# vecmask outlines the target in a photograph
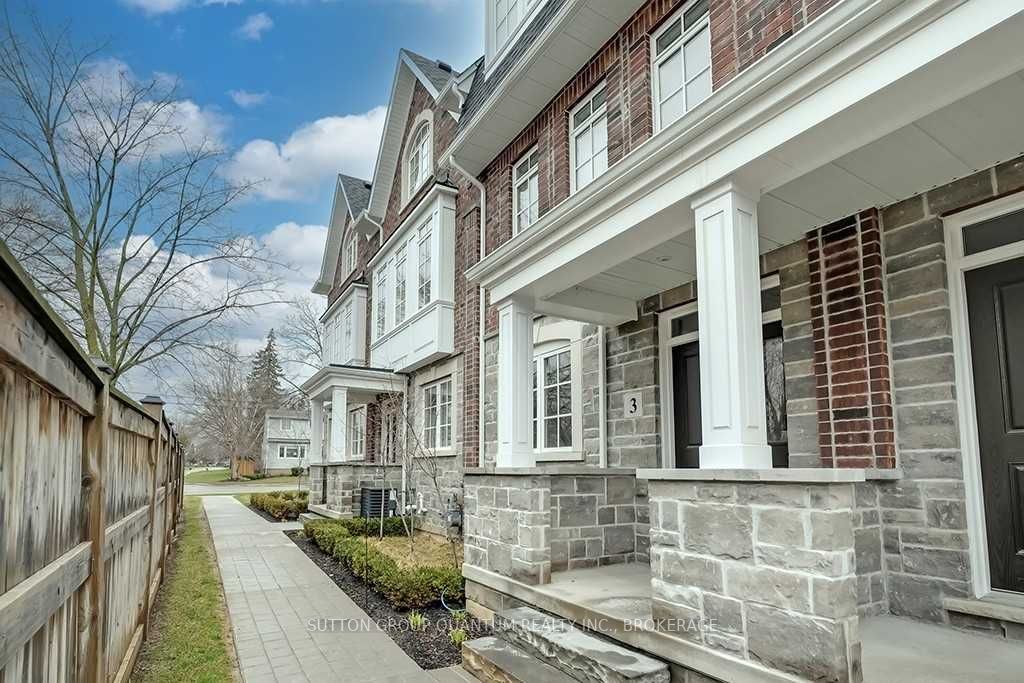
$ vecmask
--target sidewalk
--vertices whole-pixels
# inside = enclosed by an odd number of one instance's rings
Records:
[[[366,614],[282,533],[284,529],[299,528],[298,523],[274,524],[266,521],[230,496],[209,496],[202,499],[212,531],[243,681],[250,683],[270,681],[363,681],[371,683],[418,683],[435,678],[423,670],[380,630],[320,631],[309,629],[310,619],[369,620]]]

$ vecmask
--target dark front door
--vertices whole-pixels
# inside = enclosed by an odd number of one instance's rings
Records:
[[[702,440],[700,404],[700,369],[698,341],[672,347],[672,367],[675,457],[675,467],[680,468],[699,468],[699,450]],[[782,327],[780,323],[769,323],[763,329],[765,364],[767,442],[772,450],[773,468],[788,468],[788,443],[784,369],[782,351]]]
[[[992,588],[1024,592],[1024,257],[967,272],[966,282],[983,490]]]

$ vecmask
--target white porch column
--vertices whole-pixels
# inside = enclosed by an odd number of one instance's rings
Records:
[[[343,387],[332,387],[330,439],[330,449],[329,462],[344,462],[347,454],[347,417],[348,413],[347,388]]]
[[[766,442],[766,425],[758,237],[756,200],[730,183],[724,183],[694,199],[699,307],[699,336],[702,436],[699,458],[700,468],[772,468],[771,451]]]
[[[536,463],[533,447],[532,420],[533,326],[533,303],[525,299],[511,298],[498,303],[499,352],[498,357],[498,449],[496,463],[497,467],[534,467]]]
[[[323,404],[320,398],[315,398],[310,401],[310,428],[309,435],[310,441],[308,453],[309,465],[322,465],[325,461],[323,450]]]

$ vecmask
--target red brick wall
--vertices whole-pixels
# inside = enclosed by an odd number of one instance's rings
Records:
[[[884,293],[882,281],[882,258],[878,214],[874,208],[819,229],[807,236],[814,352],[814,364],[817,387],[819,443],[823,467],[895,467],[893,416]]]
[[[682,0],[650,0],[627,21],[623,26],[565,86],[525,129],[492,161],[481,175],[487,186],[488,218],[486,229],[487,253],[491,252],[512,237],[512,215],[511,167],[525,152],[537,144],[539,152],[539,208],[541,216],[569,196],[568,111],[603,78],[607,86],[609,165],[614,164],[652,136],[653,130],[650,55],[650,35],[683,4]],[[834,4],[838,0],[710,0],[713,86],[716,90]]]

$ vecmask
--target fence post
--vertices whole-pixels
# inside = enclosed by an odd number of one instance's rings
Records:
[[[86,434],[88,474],[85,493],[88,502],[87,535],[91,546],[90,571],[88,582],[89,606],[89,633],[85,663],[85,680],[91,683],[104,683],[106,679],[105,630],[106,619],[105,572],[104,552],[106,541],[106,505],[105,484],[110,425],[110,399],[109,384],[105,381],[97,395],[94,414],[89,420]]]
[[[153,580],[153,563],[156,514],[156,504],[158,489],[159,460],[161,451],[163,420],[163,401],[157,396],[148,395],[140,401],[146,413],[156,422],[155,434],[148,444],[148,460],[151,472],[151,481],[148,511],[148,548],[146,574],[146,583],[143,604],[139,619],[143,627],[143,640],[148,636],[151,608],[151,591]],[[160,550],[162,556],[162,546]]]

